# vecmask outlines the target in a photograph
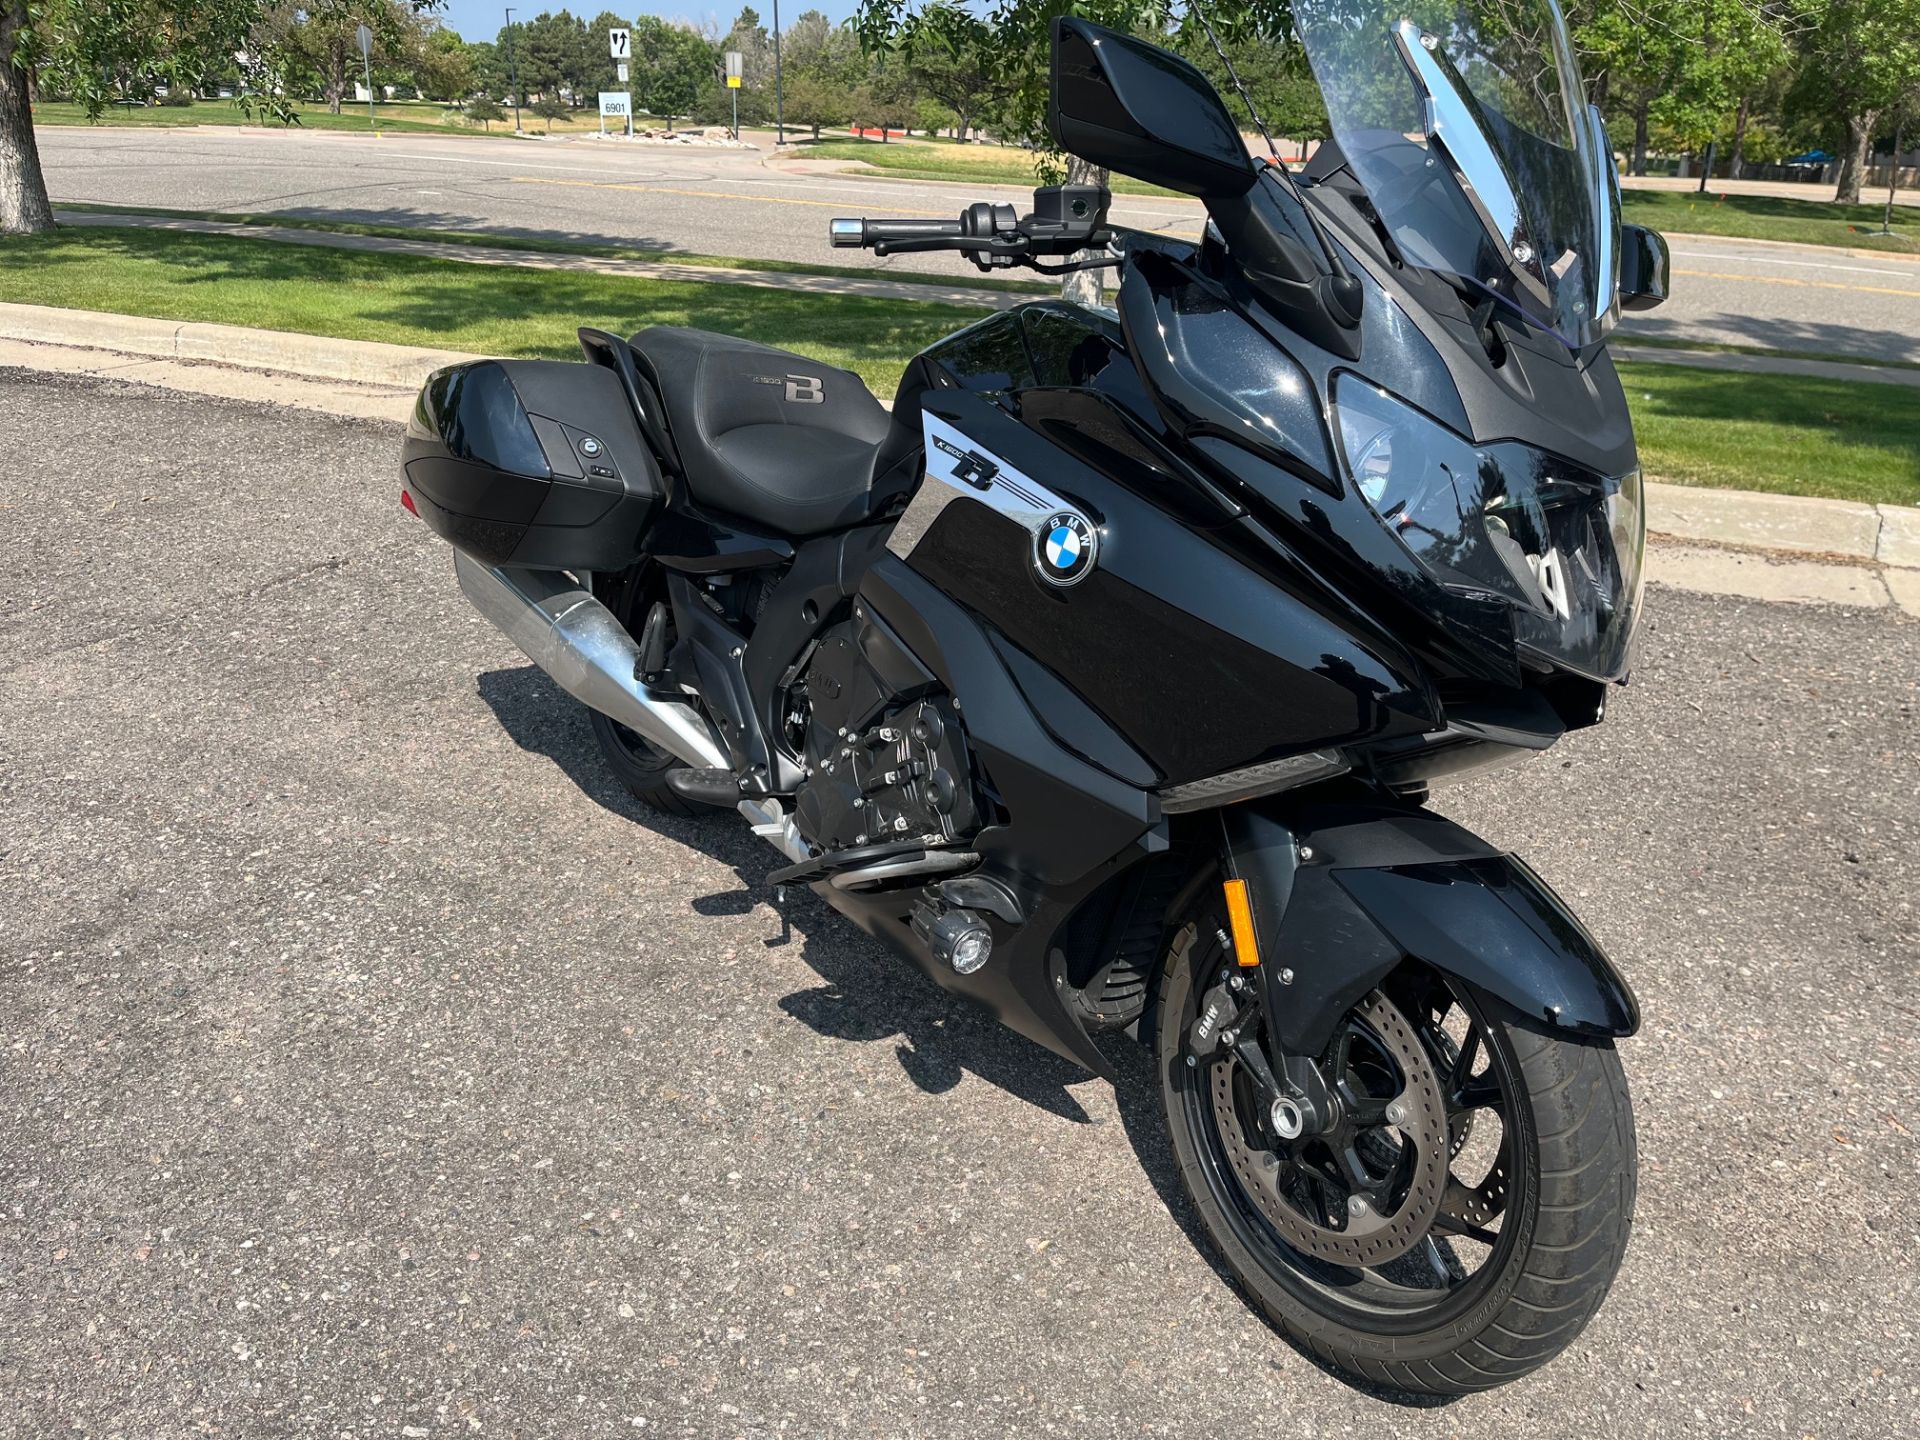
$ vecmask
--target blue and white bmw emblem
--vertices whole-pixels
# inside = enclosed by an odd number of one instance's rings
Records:
[[[1059,511],[1047,518],[1039,529],[1036,541],[1037,568],[1043,578],[1054,584],[1065,586],[1076,583],[1093,568],[1098,546],[1097,533],[1085,518],[1071,511]]]

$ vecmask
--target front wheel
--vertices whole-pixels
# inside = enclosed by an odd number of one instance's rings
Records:
[[[1300,1133],[1296,1115],[1273,1108],[1241,1058],[1225,1048],[1191,1062],[1189,1038],[1207,990],[1235,978],[1218,923],[1205,916],[1178,932],[1163,968],[1156,1024],[1157,1062],[1172,1144],[1184,1185],[1215,1245],[1256,1306],[1294,1340],[1341,1370],[1406,1393],[1454,1395],[1504,1384],[1534,1371],[1571,1342],[1598,1309],[1624,1257],[1635,1196],[1636,1150],[1626,1083],[1611,1043],[1542,1034],[1496,1001],[1449,977],[1408,967],[1347,1012],[1317,1061],[1335,1103],[1311,1133]]]

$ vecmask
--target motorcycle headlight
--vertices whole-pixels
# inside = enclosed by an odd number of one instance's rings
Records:
[[[1462,590],[1499,596],[1513,606],[1515,644],[1549,662],[1598,679],[1615,679],[1625,668],[1627,643],[1638,604],[1645,535],[1640,473],[1602,478],[1535,448],[1511,441],[1478,446],[1350,373],[1337,379],[1334,394],[1337,429],[1350,481],[1379,519],[1440,583]]]

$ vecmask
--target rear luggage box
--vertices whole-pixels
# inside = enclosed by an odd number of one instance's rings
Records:
[[[406,497],[417,514],[459,549],[492,565],[573,570],[618,570],[634,562],[647,529],[667,497],[660,470],[641,433],[631,402],[618,374],[602,365],[541,360],[486,360],[435,371],[422,390],[402,445]]]

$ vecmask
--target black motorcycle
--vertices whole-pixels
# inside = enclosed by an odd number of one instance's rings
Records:
[[[889,254],[951,249],[984,268],[1115,269],[1114,310],[1038,299],[954,333],[911,361],[890,413],[854,376],[796,355],[693,329],[579,333],[587,362],[486,361],[439,371],[425,386],[405,441],[405,504],[454,545],[459,582],[474,605],[591,712],[607,761],[638,797],[673,814],[736,810],[785,857],[770,886],[807,885],[844,915],[1041,1045],[1111,1076],[1100,1035],[1124,1030],[1152,1044],[1174,1153],[1198,1216],[1259,1309],[1318,1356],[1403,1392],[1459,1393],[1524,1376],[1568,1344],[1597,1309],[1623,1258],[1635,1196],[1635,1133],[1614,1040],[1638,1028],[1633,994],[1570,909],[1527,867],[1425,807],[1433,781],[1533,753],[1602,718],[1608,686],[1624,677],[1640,591],[1644,527],[1634,434],[1604,339],[1619,311],[1663,298],[1665,245],[1619,219],[1612,157],[1552,0],[1463,6],[1435,33],[1378,0],[1296,0],[1295,15],[1335,131],[1301,175],[1250,157],[1236,123],[1197,68],[1138,39],[1071,18],[1054,24],[1051,128],[1059,146],[1092,162],[1203,199],[1209,220],[1199,243],[1113,228],[1103,187],[1042,187],[1030,212],[976,203],[957,221],[835,220],[832,240]]]

